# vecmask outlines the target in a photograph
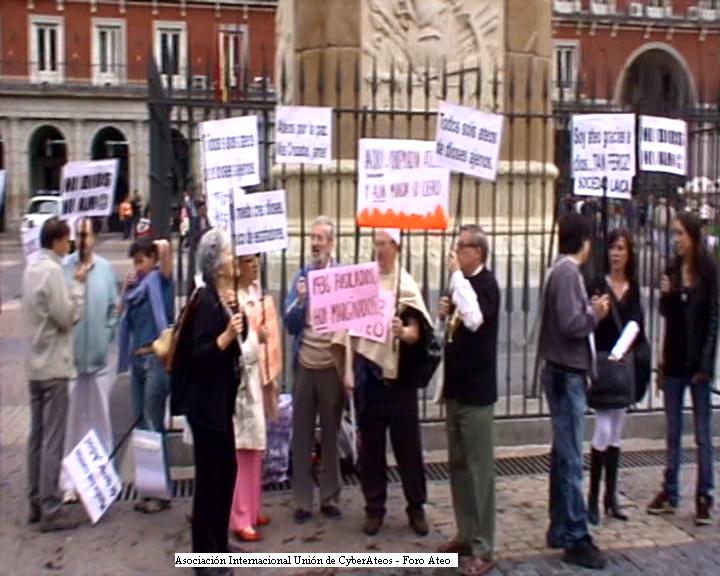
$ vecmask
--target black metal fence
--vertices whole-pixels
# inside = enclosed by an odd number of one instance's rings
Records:
[[[396,66],[382,73],[373,62],[356,61],[350,69],[322,61],[313,65],[302,59],[293,71],[282,65],[277,93],[264,81],[251,86],[248,81],[230,102],[217,102],[212,85],[203,91],[169,88],[163,96],[151,91],[149,105],[168,108],[172,125],[190,144],[182,165],[188,167],[186,173],[177,173],[180,159],[176,158],[173,172],[176,198],[184,188],[202,190],[198,160],[199,122],[238,115],[258,115],[262,183],[255,190],[287,189],[290,214],[290,248],[281,254],[267,255],[264,270],[266,286],[282,308],[293,274],[306,260],[310,225],[317,214],[327,214],[337,222],[336,259],[346,262],[369,261],[372,256],[372,231],[355,227],[357,141],[366,137],[434,139],[437,101],[442,100],[504,114],[505,120],[501,164],[497,182],[485,182],[460,174],[453,174],[451,200],[452,228],[446,232],[412,232],[405,243],[401,261],[416,278],[431,311],[446,286],[445,257],[459,223],[478,222],[485,228],[491,243],[490,265],[502,289],[501,320],[498,350],[500,400],[495,410],[498,418],[531,417],[546,414],[542,394],[537,394],[535,345],[530,339],[546,270],[556,251],[555,231],[557,218],[565,209],[580,209],[596,220],[595,270],[603,253],[602,231],[605,223],[630,227],[635,237],[647,332],[656,350],[661,336],[656,289],[670,249],[668,231],[671,212],[692,207],[710,214],[707,229],[714,236],[720,224],[715,208],[720,156],[720,113],[717,107],[678,111],[671,115],[689,121],[689,179],[640,173],[634,180],[633,201],[621,202],[586,201],[582,208],[575,204],[583,198],[571,197],[569,120],[576,113],[620,110],[590,98],[559,99],[553,103],[551,69],[531,63],[526,67],[485,70],[478,65],[425,67],[421,70]],[[274,165],[274,112],[277,104],[290,102],[334,107],[334,164],[323,167]],[[426,421],[442,417],[442,409],[432,402],[432,387],[422,394],[421,415]],[[677,190],[695,175],[709,177],[700,193]],[[637,410],[658,410],[662,406],[653,386]],[[289,341],[285,343],[284,390],[291,386]]]

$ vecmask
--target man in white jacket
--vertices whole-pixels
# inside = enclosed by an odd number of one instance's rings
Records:
[[[41,531],[53,531],[74,528],[79,523],[62,512],[62,498],[59,486],[59,477],[63,452],[68,406],[68,382],[75,374],[73,359],[73,326],[79,320],[84,298],[83,284],[87,276],[86,265],[80,264],[74,274],[73,282],[69,291],[62,266],[62,260],[69,252],[70,229],[65,222],[53,216],[45,222],[40,233],[41,252],[37,259],[26,267],[22,282],[22,300],[30,338],[30,348],[27,362],[31,405],[31,430],[28,445],[28,483],[30,510],[29,523],[39,523]]]

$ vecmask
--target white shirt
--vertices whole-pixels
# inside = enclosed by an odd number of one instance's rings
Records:
[[[452,274],[450,284],[451,296],[452,300],[456,307],[456,312],[460,317],[465,327],[472,332],[476,332],[480,328],[484,321],[484,319],[477,296],[469,281],[464,275],[460,269]],[[471,277],[475,276],[483,270],[484,266],[481,264]]]

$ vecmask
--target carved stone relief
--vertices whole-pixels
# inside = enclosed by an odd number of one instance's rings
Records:
[[[504,50],[503,35],[503,0],[366,0],[363,24],[364,77],[368,82],[372,77],[374,64],[377,68],[378,79],[382,84],[389,81],[391,67],[395,67],[397,85],[394,90],[402,92],[405,88],[408,73],[412,74],[414,81],[421,85],[428,69],[433,82],[438,82],[444,65],[450,74],[465,66],[474,68],[481,65],[483,80],[483,103],[488,104],[491,91],[484,86],[490,82],[496,68],[502,71]],[[469,81],[474,87],[476,80],[473,76]],[[460,82],[453,76],[455,86]]]

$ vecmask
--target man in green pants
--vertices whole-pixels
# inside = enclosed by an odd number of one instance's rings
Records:
[[[497,399],[496,375],[498,320],[500,296],[498,284],[493,274],[486,266],[489,249],[487,239],[479,225],[462,226],[455,250],[449,255],[448,266],[451,276],[449,294],[440,298],[439,317],[446,325],[443,397],[446,404],[448,444],[451,488],[457,528],[457,538],[440,548],[440,552],[457,553],[461,555],[461,573],[473,576],[489,572],[493,567],[495,528],[495,481],[494,472],[493,407]]]

